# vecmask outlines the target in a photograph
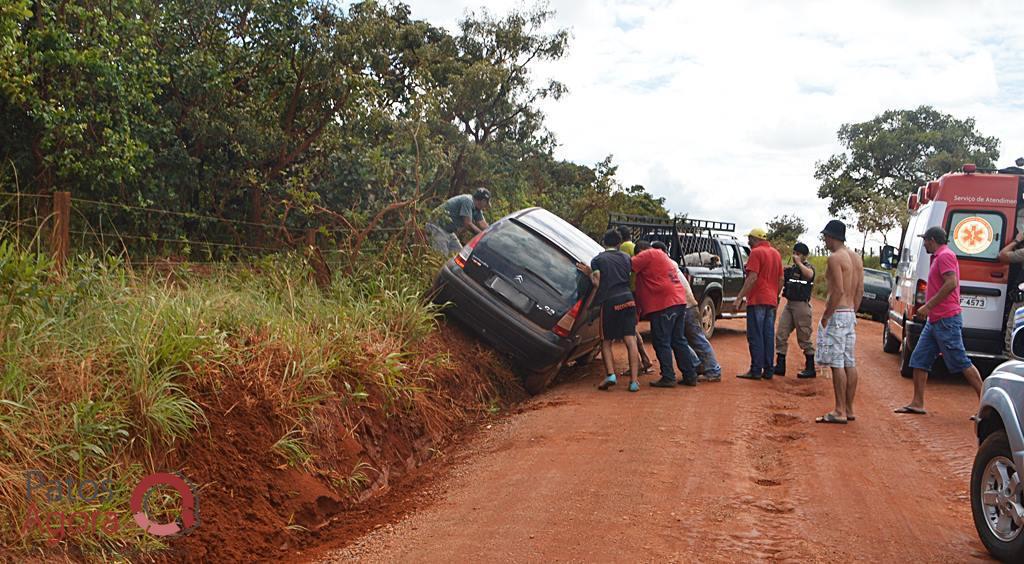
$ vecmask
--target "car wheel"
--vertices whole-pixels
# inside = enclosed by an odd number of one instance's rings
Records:
[[[903,327],[904,326],[902,342],[900,349],[900,374],[905,378],[913,378],[913,370],[910,366],[910,359],[914,350],[909,346],[905,321]]]
[[[1007,436],[1004,431],[997,431],[986,438],[979,448],[973,464],[971,480],[971,503],[975,527],[982,542],[993,556],[1004,562],[1024,562],[1024,492],[1020,470],[1014,464]]]
[[[563,361],[552,366],[536,371],[525,371],[523,379],[524,389],[531,395],[537,395],[543,392],[559,372],[563,365]]]
[[[717,314],[716,308],[714,300],[711,296],[705,296],[699,305],[700,321],[701,326],[706,338],[710,340],[714,333]]]
[[[900,351],[900,341],[893,336],[890,330],[887,318],[884,322],[883,333],[883,351],[890,354],[894,354]]]

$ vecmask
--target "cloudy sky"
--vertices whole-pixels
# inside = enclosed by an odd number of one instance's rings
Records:
[[[826,202],[817,200],[814,163],[840,150],[834,135],[842,123],[868,120],[883,110],[913,108],[925,103],[960,117],[974,116],[982,133],[1001,138],[1001,166],[1024,154],[1024,1],[775,1],[666,1],[551,0],[550,6],[558,13],[551,25],[571,30],[570,53],[562,60],[536,67],[536,79],[555,78],[568,85],[569,95],[545,105],[548,127],[559,137],[558,157],[590,165],[613,153],[623,184],[640,183],[665,200],[672,211],[738,223],[740,230],[762,224],[775,215],[792,212],[804,218],[814,234],[827,222]],[[484,2],[469,0],[410,0],[413,15],[452,29],[467,10],[479,10]],[[523,4],[516,0],[487,0],[488,10],[498,15]]]

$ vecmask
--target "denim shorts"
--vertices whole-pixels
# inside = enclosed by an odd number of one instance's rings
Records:
[[[955,373],[962,372],[973,364],[966,353],[962,337],[963,323],[961,314],[957,314],[934,322],[929,320],[925,326],[910,359],[911,368],[920,369],[930,371],[940,352],[948,369]]]

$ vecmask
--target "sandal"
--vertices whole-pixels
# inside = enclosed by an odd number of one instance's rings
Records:
[[[894,410],[894,413],[903,414],[927,415],[926,409],[919,408],[907,405]]]
[[[847,419],[841,419],[836,416],[831,412],[819,417],[817,417],[815,421],[816,423],[837,424],[847,424]]]

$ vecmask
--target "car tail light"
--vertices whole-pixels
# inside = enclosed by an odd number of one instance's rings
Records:
[[[917,194],[915,193],[909,195],[907,204],[908,210],[912,211],[916,209],[918,205],[918,201]]]
[[[916,316],[919,308],[921,308],[926,302],[927,281],[920,279],[917,282],[914,300],[914,306],[912,310],[912,315]]]
[[[484,233],[482,231],[472,238],[462,249],[454,259],[455,263],[461,268],[465,267],[467,261]]]
[[[974,164],[964,164],[962,168],[962,171],[967,174],[975,173],[977,170],[977,166]]]
[[[552,330],[555,334],[561,337],[568,337],[570,334],[583,303],[581,298],[558,322]]]

